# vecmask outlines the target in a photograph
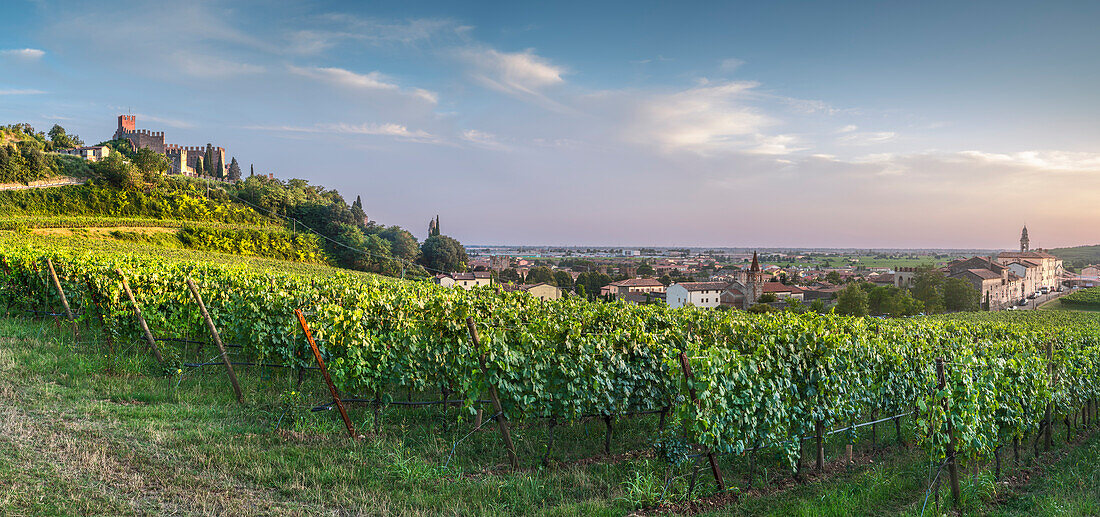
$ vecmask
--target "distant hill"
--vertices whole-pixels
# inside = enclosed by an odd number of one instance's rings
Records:
[[[1077,270],[1088,265],[1100,263],[1100,244],[1063,248],[1056,248],[1047,250],[1052,254],[1063,260],[1066,267]]]

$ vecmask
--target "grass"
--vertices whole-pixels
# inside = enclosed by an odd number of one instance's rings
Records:
[[[745,489],[745,457],[720,457],[727,483],[743,497],[718,496],[705,468],[689,495],[690,466],[671,467],[650,448],[658,420],[654,415],[616,420],[611,458],[602,454],[604,425],[598,420],[558,426],[549,468],[540,466],[546,443],[545,424],[518,425],[512,430],[522,468],[509,471],[498,434],[490,420],[482,432],[472,431],[471,417],[451,408],[385,409],[376,434],[372,409],[353,406],[349,412],[359,431],[369,436],[357,443],[349,440],[335,411],[311,412],[309,408],[330,398],[314,372],[298,387],[295,373],[238,368],[247,404],[236,405],[220,368],[165,373],[136,345],[123,345],[106,374],[109,359],[94,329],[82,329],[85,342],[75,343],[48,321],[0,317],[0,513],[7,515],[167,514],[308,515],[624,515],[659,503],[672,512],[712,515],[920,515],[928,480],[928,458],[920,448],[897,446],[892,425],[879,426],[879,452],[868,454],[868,427],[858,435],[854,466],[839,463],[845,449],[838,439],[825,450],[831,463],[825,475],[803,484],[792,483],[778,453],[759,453],[755,489]],[[1016,488],[994,484],[990,475],[964,476],[965,512],[973,515],[1096,514],[1100,482],[1093,467],[1100,454],[1100,440],[1093,438],[1079,447],[1064,449],[1064,456],[1033,483]],[[941,489],[941,510],[947,510],[946,483]],[[427,400],[439,394],[412,394],[414,399]]]
[[[1056,299],[1041,305],[1038,310],[1061,311],[1086,312],[1100,312],[1100,307],[1092,307],[1084,305],[1067,305],[1062,303],[1061,299]]]

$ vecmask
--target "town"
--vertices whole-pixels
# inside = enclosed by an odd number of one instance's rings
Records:
[[[1062,260],[1041,249],[1031,250],[1027,227],[1022,228],[1018,251],[981,250],[989,254],[964,257],[960,252],[845,250],[811,251],[767,250],[763,258],[755,251],[720,249],[703,250],[655,248],[471,247],[470,271],[436,275],[434,280],[442,285],[470,288],[497,285],[508,291],[525,291],[540,299],[554,299],[572,294],[587,295],[591,298],[633,304],[663,303],[673,308],[689,305],[704,308],[747,310],[761,303],[777,309],[817,302],[819,310],[833,307],[845,286],[853,283],[899,290],[914,288],[920,272],[941,273],[945,279],[959,279],[971,287],[980,309],[995,311],[1029,307],[1036,300],[1068,288],[1094,285],[1100,272],[1096,265],[1083,268],[1080,275],[1067,272]]]

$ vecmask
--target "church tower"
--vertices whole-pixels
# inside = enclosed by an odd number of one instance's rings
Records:
[[[1029,242],[1028,231],[1025,224],[1022,230],[1020,241],[1020,251],[1023,252],[1029,251],[1030,247],[1029,246]]]

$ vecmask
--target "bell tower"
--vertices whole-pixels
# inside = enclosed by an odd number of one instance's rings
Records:
[[[1020,241],[1020,251],[1023,252],[1029,251],[1030,247],[1029,246],[1029,240],[1028,231],[1025,224],[1022,230]]]

